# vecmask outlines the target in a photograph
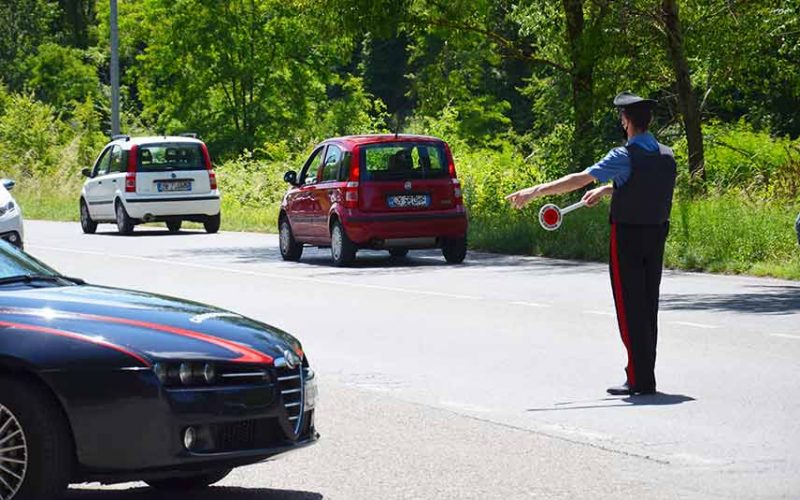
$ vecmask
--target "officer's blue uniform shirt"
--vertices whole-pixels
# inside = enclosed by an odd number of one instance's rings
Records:
[[[584,171],[597,179],[601,183],[605,183],[609,181],[614,181],[617,187],[622,186],[629,179],[631,171],[631,165],[629,153],[625,147],[618,147],[613,149],[602,159],[592,166],[588,168]],[[627,145],[634,144],[650,152],[654,152],[659,150],[659,143],[651,133],[646,132],[636,135],[627,141]]]

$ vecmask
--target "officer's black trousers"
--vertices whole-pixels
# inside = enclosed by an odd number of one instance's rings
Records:
[[[626,369],[627,381],[630,386],[639,390],[654,390],[656,386],[654,370],[656,358],[657,333],[658,329],[657,322],[659,303],[659,293],[662,271],[664,247],[668,230],[668,223],[660,225],[630,225],[612,222],[610,244],[610,272],[619,328],[623,342],[627,350],[628,362]]]

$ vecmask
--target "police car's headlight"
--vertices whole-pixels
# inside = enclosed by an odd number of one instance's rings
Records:
[[[14,211],[16,208],[16,206],[13,200],[12,200],[7,203],[7,204],[0,206],[0,217],[1,217],[7,213]]]
[[[315,374],[312,369],[308,368],[305,377],[304,402],[304,411],[308,411],[315,408],[317,401],[318,394],[316,378]]]

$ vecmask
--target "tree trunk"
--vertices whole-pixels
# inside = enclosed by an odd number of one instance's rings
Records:
[[[687,141],[690,173],[694,178],[705,179],[704,160],[704,148],[700,113],[696,96],[691,84],[689,66],[687,61],[681,24],[676,0],[663,0],[661,5],[669,54],[675,75],[678,93],[678,104],[683,120]]]
[[[595,64],[595,56],[591,53],[587,53],[586,44],[583,39],[585,30],[585,22],[583,6],[583,0],[563,0],[567,32],[567,40],[571,63],[570,72],[573,108],[574,112],[574,132],[572,150],[572,156],[578,167],[583,168],[592,163],[592,149],[591,144],[594,137],[593,116],[594,112],[593,75]]]

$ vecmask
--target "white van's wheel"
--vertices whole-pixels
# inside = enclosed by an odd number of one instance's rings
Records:
[[[133,232],[134,224],[132,220],[128,215],[122,203],[118,200],[115,206],[116,222],[119,234],[127,235]]]

